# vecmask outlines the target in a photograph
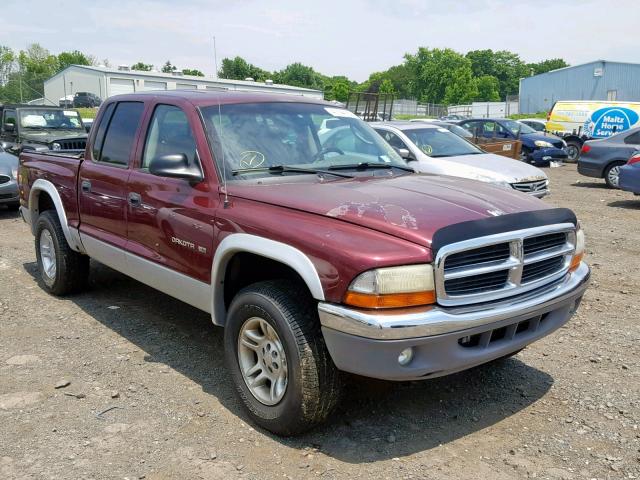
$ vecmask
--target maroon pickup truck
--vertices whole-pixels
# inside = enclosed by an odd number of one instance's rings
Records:
[[[210,314],[215,325],[223,326],[227,364],[242,401],[258,424],[278,434],[296,434],[325,419],[338,400],[345,372],[388,380],[418,380],[445,375],[510,355],[565,324],[577,308],[589,281],[589,267],[583,262],[584,236],[572,211],[553,208],[528,195],[469,180],[416,174],[369,126],[344,109],[302,97],[177,91],[111,97],[102,105],[83,156],[48,153],[22,153],[19,175],[22,215],[33,231],[42,284],[52,294],[63,295],[80,290],[87,282],[90,257]],[[326,134],[327,120],[335,120],[341,130]]]

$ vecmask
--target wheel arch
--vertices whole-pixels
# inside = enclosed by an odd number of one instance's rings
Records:
[[[34,235],[38,217],[41,213],[41,204],[51,208],[42,209],[44,211],[52,209],[56,212],[66,240],[72,250],[83,253],[84,251],[78,235],[69,227],[62,200],[54,184],[47,180],[43,179],[37,179],[33,184],[29,192],[29,203],[28,205],[31,230]]]
[[[296,248],[286,244],[255,235],[240,233],[236,233],[228,236],[221,241],[216,250],[212,266],[211,282],[212,286],[212,306],[211,311],[213,323],[217,325],[224,326],[226,319],[225,280],[229,265],[237,254],[244,253],[276,262],[295,273],[305,284],[313,298],[319,301],[325,301],[324,291],[317,270],[309,258],[301,251]]]

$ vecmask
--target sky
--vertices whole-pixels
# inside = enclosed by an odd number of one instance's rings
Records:
[[[19,50],[36,41],[53,53],[77,49],[94,56],[100,61],[106,58],[114,66],[142,61],[160,67],[167,59],[179,68],[197,68],[209,76],[215,73],[213,39],[215,35],[218,59],[239,56],[266,70],[278,70],[297,60],[326,75],[344,75],[361,83],[371,73],[401,63],[405,53],[413,53],[420,47],[451,48],[462,53],[479,49],[509,50],[518,53],[527,63],[560,56],[573,65],[599,59],[640,63],[640,42],[637,35],[640,22],[640,0],[381,0],[274,0],[268,1],[238,0],[108,0],[104,1],[2,0],[2,26],[0,30],[0,44]]]

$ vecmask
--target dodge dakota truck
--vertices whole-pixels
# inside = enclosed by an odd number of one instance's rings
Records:
[[[42,287],[56,296],[76,292],[88,283],[89,257],[210,314],[215,325],[224,327],[225,359],[239,396],[256,423],[277,434],[297,434],[324,420],[338,401],[345,376],[342,372],[395,381],[429,379],[509,356],[564,325],[579,306],[591,273],[584,261],[584,234],[571,210],[553,208],[530,195],[467,179],[418,174],[369,126],[346,109],[304,97],[246,93],[166,91],[113,96],[101,106],[84,155],[26,152],[20,156],[19,179],[21,213],[35,235],[35,250]],[[317,133],[326,119],[338,118],[349,125],[349,136],[339,145],[323,146]]]

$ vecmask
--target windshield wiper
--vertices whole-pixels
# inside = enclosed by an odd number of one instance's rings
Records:
[[[232,175],[238,175],[247,172],[256,172],[265,171],[271,173],[283,173],[287,172],[300,173],[323,174],[336,176],[346,178],[353,178],[353,175],[329,171],[327,170],[288,166],[284,165],[276,165],[276,166],[241,169],[232,170]]]
[[[409,167],[395,164],[383,163],[377,163],[361,162],[356,164],[334,165],[328,167],[328,170],[343,170],[354,169],[358,170],[375,169],[386,169],[397,168],[401,170],[410,172],[414,173],[414,169]]]

